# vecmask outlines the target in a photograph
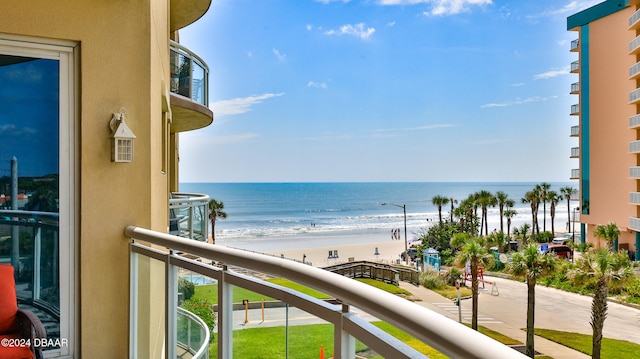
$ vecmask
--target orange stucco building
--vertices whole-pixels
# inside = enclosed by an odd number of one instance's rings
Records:
[[[571,72],[578,75],[579,81],[572,84],[571,93],[577,95],[576,104],[571,107],[571,114],[577,117],[579,123],[571,128],[571,136],[578,137],[578,147],[572,148],[571,157],[578,159],[578,168],[571,171],[571,178],[579,181],[580,238],[582,242],[591,242],[597,247],[605,245],[594,233],[595,227],[615,222],[621,233],[618,241],[619,249],[629,251],[636,260],[640,259],[640,84],[640,0],[609,0],[570,16],[567,20],[567,29],[578,33],[578,38],[571,43],[571,51],[577,53],[577,60],[571,64]]]

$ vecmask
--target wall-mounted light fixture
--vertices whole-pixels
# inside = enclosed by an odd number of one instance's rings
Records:
[[[129,127],[127,125],[124,119],[126,110],[123,106],[118,113],[114,113],[110,121],[109,125],[112,132],[111,139],[112,137],[111,146],[112,162],[132,162],[134,154],[134,140],[136,137]]]

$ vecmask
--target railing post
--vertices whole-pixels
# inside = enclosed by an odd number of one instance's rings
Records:
[[[137,357],[138,351],[138,301],[138,254],[131,250],[131,243],[130,246],[130,290],[129,294],[130,298],[129,309],[129,358],[133,359]]]
[[[233,329],[232,325],[233,317],[233,286],[226,281],[226,274],[228,270],[227,266],[224,264],[218,285],[218,359],[233,359]]]
[[[36,224],[35,228],[34,243],[33,252],[34,250],[33,261],[33,276],[32,280],[33,284],[32,297],[33,300],[40,299],[41,279],[41,258],[42,252],[41,237],[42,229]]]
[[[348,314],[351,308],[347,305],[343,304],[342,307],[342,314],[339,323],[334,323],[334,359],[355,359],[355,339],[348,332],[343,329],[343,321],[344,315]]]
[[[177,358],[177,310],[178,302],[177,304],[178,274],[177,267],[171,263],[171,251],[165,264],[165,287],[166,285],[165,298],[166,307],[165,316],[165,339],[166,337],[165,346],[166,358]]]

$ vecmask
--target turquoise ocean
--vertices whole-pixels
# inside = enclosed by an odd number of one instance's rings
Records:
[[[430,201],[436,195],[453,198],[459,201],[480,190],[493,192],[502,191],[515,201],[515,208],[518,213],[512,220],[512,228],[531,221],[530,205],[521,203],[522,196],[540,182],[469,183],[455,182],[435,182],[413,183],[398,182],[384,183],[180,183],[180,192],[206,194],[224,203],[224,210],[229,216],[216,222],[216,240],[218,244],[261,251],[275,250],[282,246],[293,248],[382,241],[391,239],[391,231],[404,226],[403,208],[391,205],[380,205],[384,203],[406,205],[408,238],[413,239],[438,220],[438,210]],[[562,232],[567,230],[567,203],[564,199],[556,206],[555,231]],[[497,207],[489,210],[489,230],[499,229],[499,211]],[[560,187],[569,186],[576,187],[574,182],[553,182],[550,189],[559,193]],[[551,230],[550,208],[547,203],[546,218],[546,229]],[[450,205],[443,207],[443,217],[449,217]],[[542,231],[543,210],[541,204],[539,219]]]

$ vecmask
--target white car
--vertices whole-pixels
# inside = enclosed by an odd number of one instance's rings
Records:
[[[573,233],[566,233],[558,237],[556,237],[552,239],[552,243],[555,245],[565,245],[570,242],[572,242],[574,238]]]

